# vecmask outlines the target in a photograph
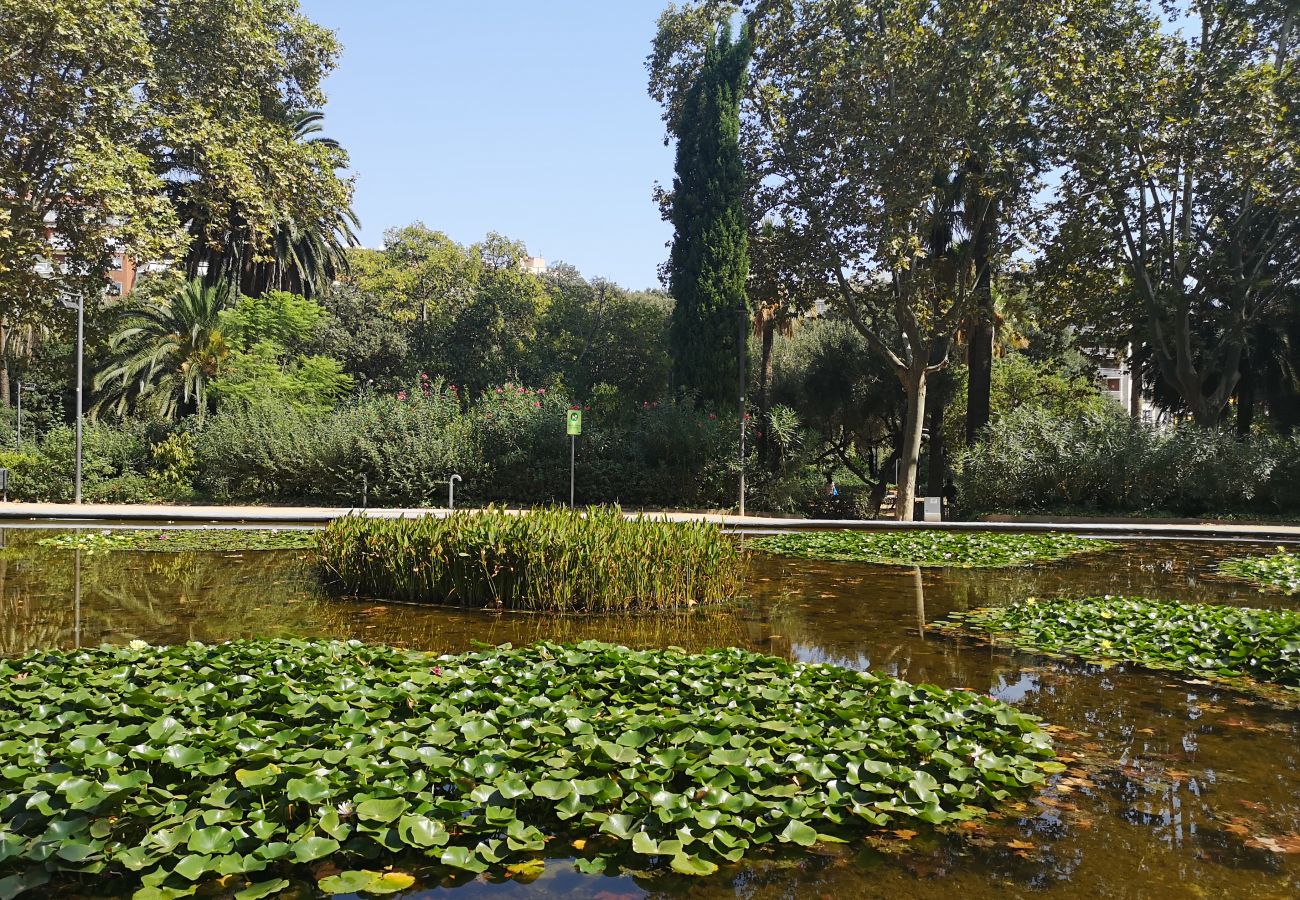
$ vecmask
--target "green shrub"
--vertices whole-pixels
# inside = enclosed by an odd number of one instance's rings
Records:
[[[755,539],[751,546],[776,553],[805,558],[909,566],[975,568],[1020,566],[1056,560],[1075,554],[1109,549],[1112,545],[1106,541],[1059,533],[1024,533],[918,530],[875,532],[847,531],[802,532]]]
[[[447,495],[446,478],[456,472],[464,478],[456,493],[466,503],[545,504],[568,499],[570,443],[565,433],[565,413],[571,402],[561,391],[534,390],[516,384],[502,385],[470,400],[445,383],[423,379],[395,395],[368,396],[343,405],[327,415],[310,415],[285,404],[263,403],[221,412],[196,436],[197,486],[218,499],[360,504],[363,475],[371,506],[442,506]],[[686,404],[645,402],[612,422],[589,414],[577,446],[578,502],[618,502],[635,506],[691,506],[727,503],[733,494],[730,427]]]
[[[318,887],[329,894],[411,888],[415,879],[387,863],[428,864],[429,887],[448,876],[535,869],[558,848],[577,848],[577,866],[586,872],[666,870],[701,876],[764,848],[847,841],[887,825],[954,824],[977,818],[1062,769],[1038,721],[993,698],[824,665],[797,665],[735,649],[692,655],[676,650],[639,651],[593,642],[565,646],[547,643],[443,657],[358,644],[298,640],[52,651],[0,661],[0,821],[0,884],[11,892],[38,887],[61,873],[141,883],[150,897],[247,891],[245,898],[277,894],[322,861],[332,863]]]
[[[1075,600],[1026,600],[1006,607],[981,609],[953,616],[957,627],[989,634],[996,641],[1035,651],[1076,654],[1091,659],[1131,661],[1150,668],[1164,669],[1228,679],[1244,678],[1300,688],[1300,613],[1289,610],[1260,610],[1227,606],[1108,596]]]
[[[1226,431],[1186,426],[1161,428],[1133,420],[1116,405],[1112,411],[1078,418],[1059,418],[1029,407],[1013,411],[985,430],[982,441],[955,459],[959,507],[963,514],[1073,510],[1112,513],[1151,511],[1187,515],[1242,513],[1270,514],[1300,510],[1300,442],[1262,435],[1243,438]]]
[[[744,560],[736,542],[710,524],[627,520],[617,508],[591,508],[583,512],[550,508],[516,516],[498,509],[459,512],[445,518],[379,519],[352,516],[333,520],[320,535],[321,563],[326,583],[346,593],[415,602],[565,611],[614,611],[682,609],[734,598],[741,588]]]

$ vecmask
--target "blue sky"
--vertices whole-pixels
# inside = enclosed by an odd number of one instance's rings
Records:
[[[658,106],[647,96],[644,62],[664,0],[585,0],[449,2],[445,0],[300,0],[307,16],[337,32],[345,48],[338,69],[328,80],[325,130],[349,151],[357,179],[356,206],[364,245],[379,247],[385,229],[419,220],[463,243],[473,242],[492,230],[525,242],[533,254],[574,264],[587,276],[604,276],[633,289],[655,286],[671,232],[650,198],[654,181],[671,182],[673,154],[664,144]]]

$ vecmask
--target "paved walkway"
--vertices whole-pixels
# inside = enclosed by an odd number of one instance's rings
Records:
[[[647,518],[670,521],[705,521],[738,531],[791,531],[843,529],[869,531],[920,529],[965,530],[990,530],[1020,532],[1064,531],[1081,534],[1196,539],[1222,539],[1300,542],[1300,524],[1221,524],[1186,522],[1157,522],[1137,520],[1025,520],[986,522],[902,523],[889,520],[822,520],[684,512],[644,512]],[[436,508],[419,509],[177,505],[16,503],[0,503],[0,523],[60,525],[131,523],[207,525],[317,525],[347,514],[389,518],[430,514],[445,516],[449,510]]]

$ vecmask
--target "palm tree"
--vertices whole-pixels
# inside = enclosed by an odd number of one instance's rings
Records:
[[[196,279],[187,283],[179,293],[167,299],[151,301],[142,306],[124,307],[118,311],[109,342],[110,350],[123,352],[96,373],[93,380],[94,390],[103,392],[92,409],[92,414],[106,408],[121,413],[131,407],[152,405],[161,416],[174,419],[193,408],[201,424],[206,415],[208,386],[230,351],[219,328],[220,313],[231,305],[232,291],[228,281],[209,286]]]
[[[254,241],[247,222],[237,209],[232,210],[228,221],[221,225],[196,218],[191,220],[189,228],[194,239],[190,255],[186,262],[189,274],[196,277],[202,269],[208,284],[237,279],[242,294],[257,297],[269,290],[287,290],[309,297],[317,296],[347,270],[346,248],[360,246],[354,230],[359,227],[359,220],[352,208],[346,206],[328,210],[313,219],[301,220],[285,214],[271,227],[267,260],[257,261]],[[308,109],[296,114],[284,112],[284,125],[291,130],[294,142],[324,147],[337,152],[323,155],[337,164],[345,159],[336,140],[322,135],[324,113]]]

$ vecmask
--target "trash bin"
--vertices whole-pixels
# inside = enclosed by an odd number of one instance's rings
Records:
[[[943,502],[941,497],[924,497],[924,510],[923,517],[925,522],[940,522],[943,518]]]

